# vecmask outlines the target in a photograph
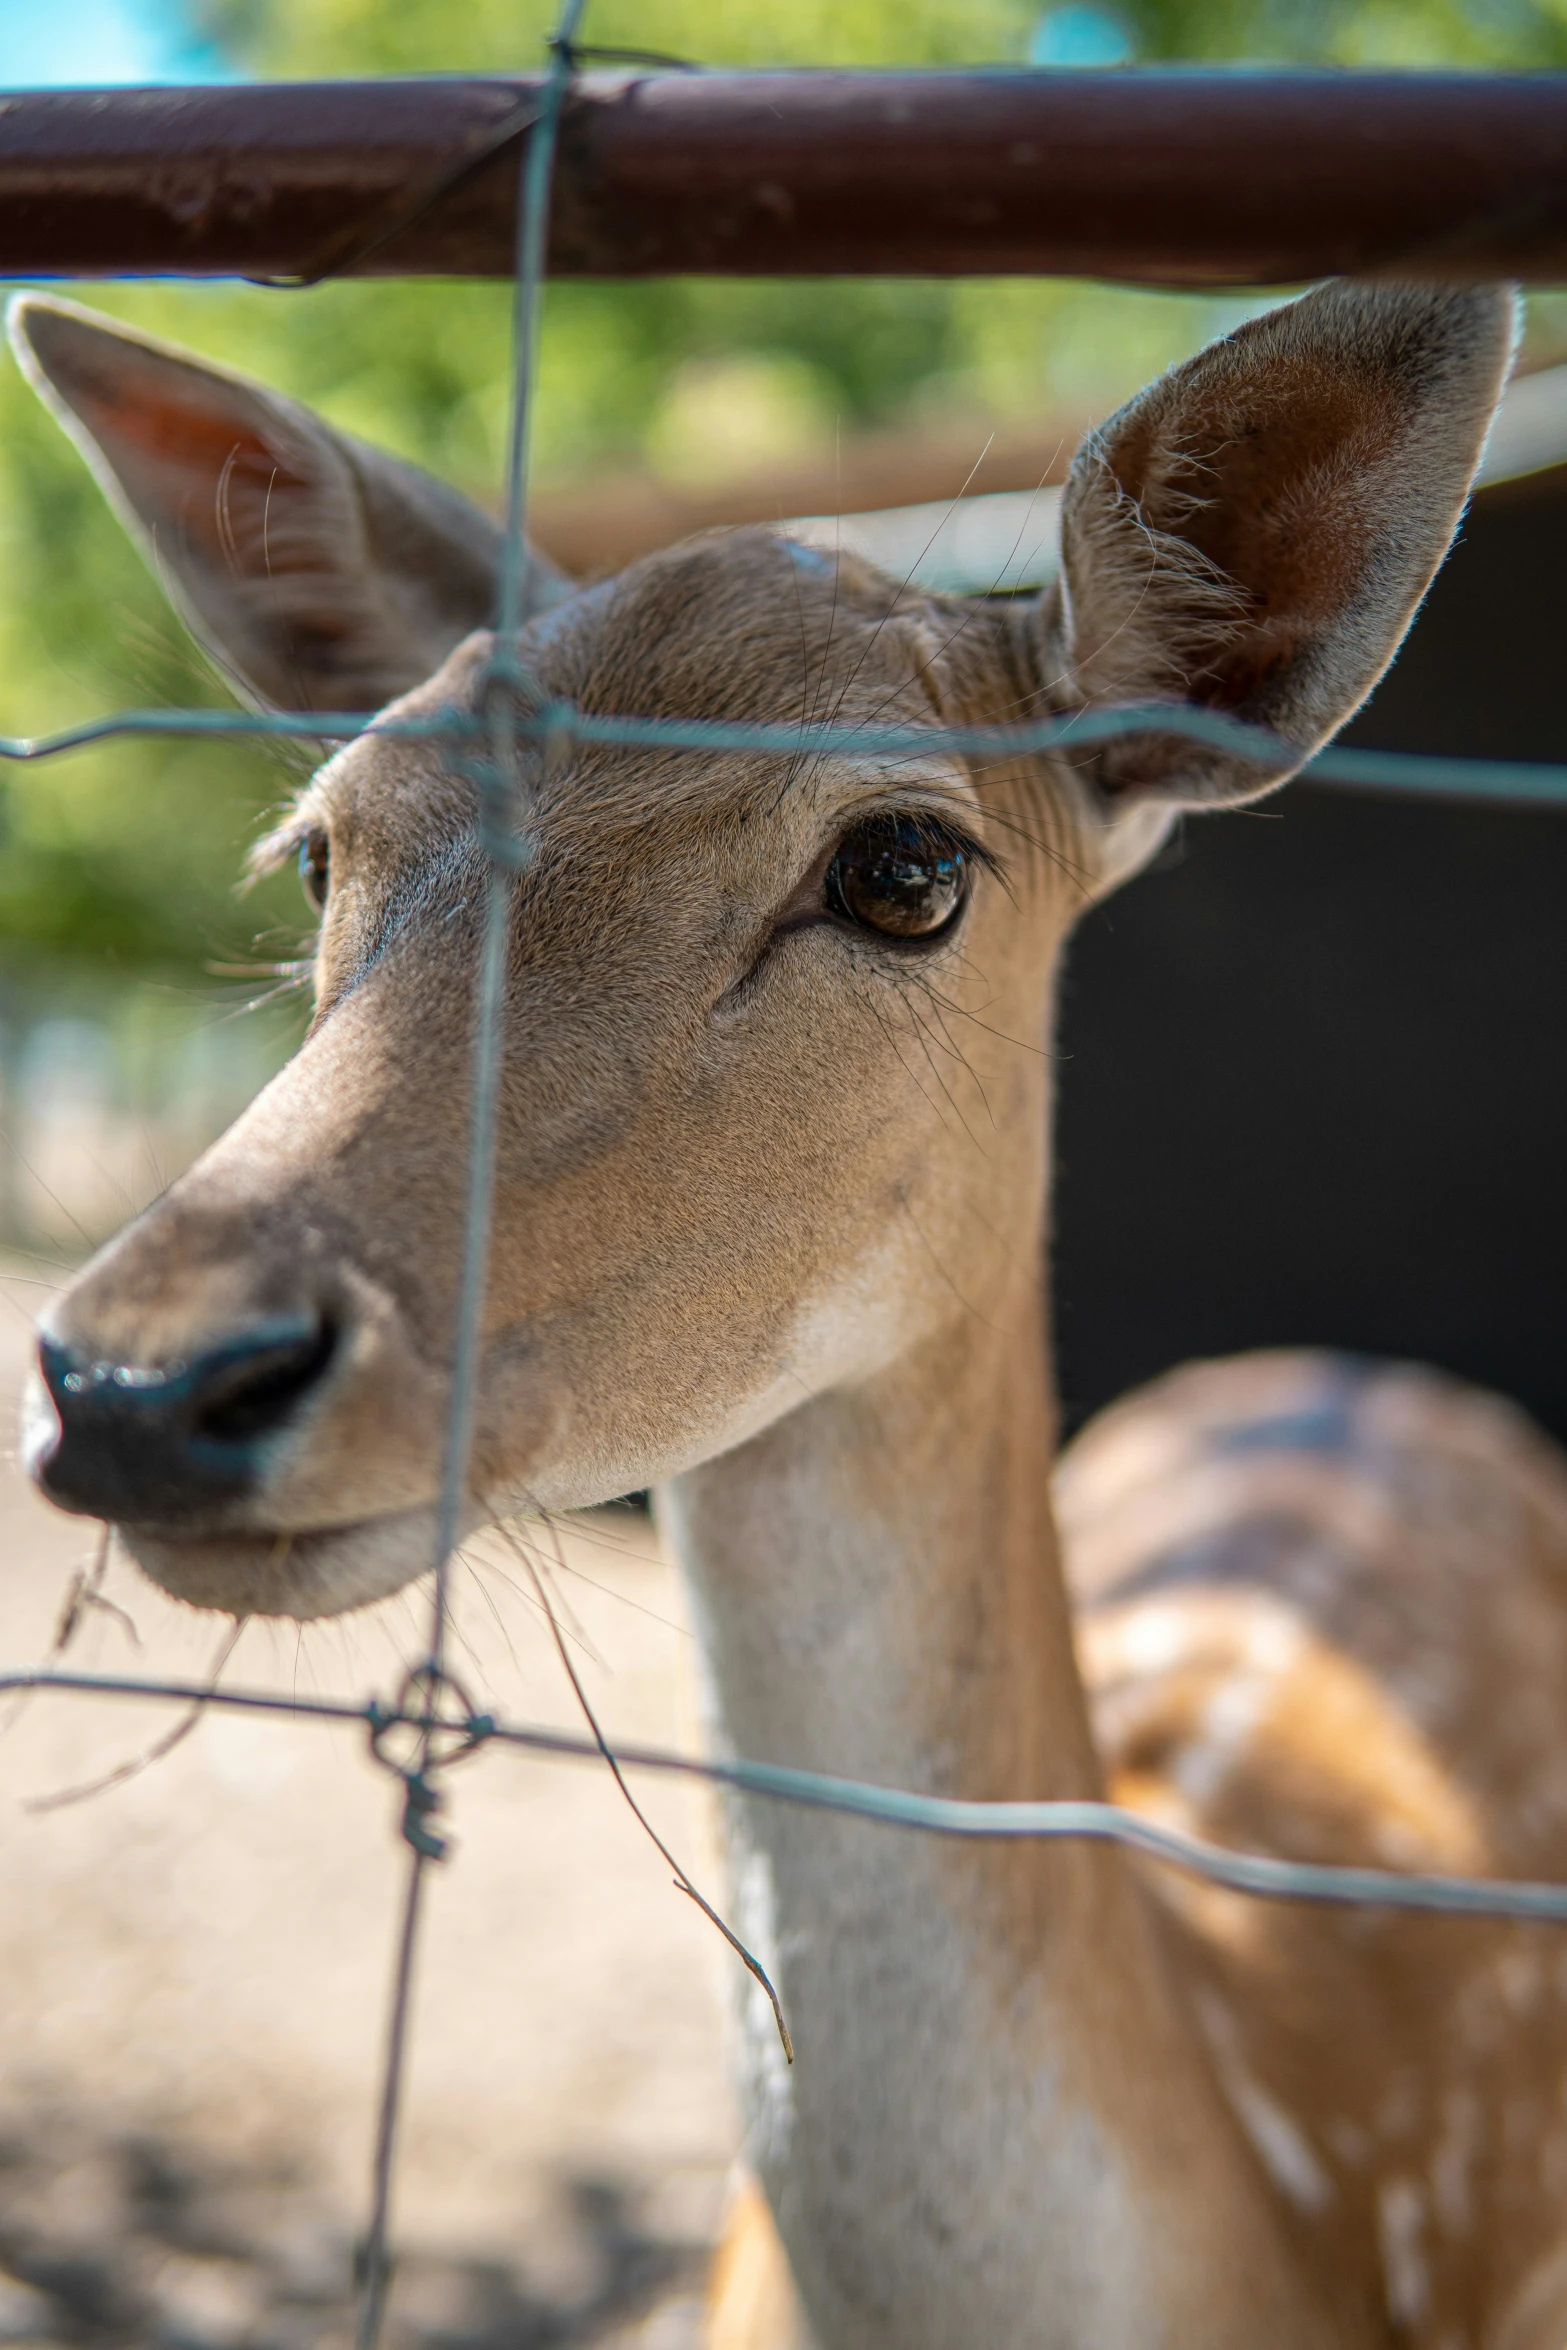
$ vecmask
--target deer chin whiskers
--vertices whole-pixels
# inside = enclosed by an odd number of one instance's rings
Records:
[[[344,1614],[394,1594],[431,1569],[435,1538],[434,1505],[346,1525],[249,1534],[173,1535],[131,1524],[116,1529],[124,1547],[148,1578],[171,1596],[194,1607],[306,1622]]]

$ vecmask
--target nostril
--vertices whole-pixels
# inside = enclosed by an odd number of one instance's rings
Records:
[[[60,1505],[124,1523],[171,1525],[225,1506],[256,1488],[265,1473],[265,1442],[288,1428],[317,1389],[337,1351],[342,1333],[327,1319],[303,1314],[244,1326],[201,1350],[148,1363],[95,1354],[45,1333],[40,1340],[39,1368],[54,1409],[29,1438],[28,1465],[43,1490]]]
[[[191,1400],[194,1431],[199,1435],[226,1444],[245,1444],[266,1436],[282,1426],[323,1375],[337,1347],[337,1332],[325,1321],[304,1330],[260,1334],[216,1351],[201,1364]]]

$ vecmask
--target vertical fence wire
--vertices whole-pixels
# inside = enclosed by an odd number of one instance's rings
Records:
[[[468,1174],[444,1468],[437,1520],[431,1661],[438,1671],[444,1662],[451,1554],[459,1535],[462,1493],[472,1438],[475,1379],[488,1260],[512,877],[528,857],[521,819],[516,696],[523,687],[515,643],[525,613],[531,558],[526,537],[531,429],[551,191],[561,112],[574,68],[572,43],[586,0],[566,0],[551,47],[551,67],[524,154],[519,192],[514,312],[514,374],[508,436],[506,526],[499,583],[496,634],[484,696],[490,731],[490,761],[473,763],[480,794],[478,837],[486,855],[485,919],[474,1028]]]
[[[410,1850],[388,2019],[355,2350],[376,2350],[384,2322],[390,2275],[390,2216],[426,1875],[442,1848],[426,1827],[435,1799],[428,1775],[446,1665],[452,1555],[459,1537],[470,1452],[490,1241],[513,883],[528,854],[522,819],[517,700],[526,687],[515,646],[527,607],[531,558],[526,536],[531,428],[552,183],[561,114],[574,69],[573,43],[586,0],[566,0],[551,45],[551,62],[537,115],[525,143],[518,197],[512,392],[508,436],[507,503],[494,648],[482,697],[490,727],[490,758],[471,763],[480,803],[475,831],[485,859],[483,927],[474,1015],[466,1189],[442,1480],[434,1528],[435,1551],[428,1666],[419,1677],[426,1709],[415,1766],[408,1773],[403,1831]]]
[[[411,1848],[395,1961],[372,2165],[370,2210],[360,2265],[360,2294],[355,2350],[376,2350],[383,2324],[390,2273],[388,2242],[391,2200],[406,2064],[414,1974],[428,1855]]]

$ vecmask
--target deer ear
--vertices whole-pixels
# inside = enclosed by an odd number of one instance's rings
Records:
[[[502,533],[482,511],[417,468],[331,430],[307,408],[264,387],[58,298],[29,294],[15,298],[7,316],[12,347],[28,378],[80,450],[187,626],[244,698],[268,707],[373,712],[432,674],[455,644],[491,618]],[[529,571],[534,611],[571,592],[563,577],[535,555]]]
[[[1331,284],[1245,326],[1155,383],[1088,440],[1076,459],[1063,500],[1061,612],[1070,674],[1087,706],[1177,700],[1248,722],[1286,740],[1289,753],[1257,760],[1150,731],[1112,740],[1081,756],[1108,804],[1218,805],[1255,796],[1290,776],[1358,707],[1391,660],[1457,526],[1508,369],[1516,331],[1516,301],[1508,289]]]

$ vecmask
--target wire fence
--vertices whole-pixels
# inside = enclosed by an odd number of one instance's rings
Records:
[[[1299,1863],[1207,1844],[1111,1802],[972,1802],[938,1798],[747,1760],[701,1760],[656,1747],[605,1741],[562,1647],[591,1735],[509,1722],[475,1708],[449,1666],[450,1588],[472,1431],[490,1237],[512,886],[534,853],[522,816],[520,753],[526,748],[560,760],[577,744],[802,759],[838,753],[894,759],[1034,757],[1135,733],[1174,734],[1274,772],[1299,766],[1302,747],[1215,713],[1178,704],[1144,703],[1000,726],[749,724],[607,715],[543,696],[518,655],[531,559],[526,536],[531,415],[553,174],[561,115],[579,56],[576,38],[586,0],[568,0],[551,43],[552,67],[530,111],[518,209],[506,523],[493,654],[479,686],[479,716],[450,709],[425,718],[145,709],[121,711],[38,738],[0,736],[0,760],[42,761],[100,741],[135,736],[240,736],[345,742],[368,732],[453,743],[479,796],[475,835],[487,863],[474,1037],[466,1196],[441,1485],[436,1516],[427,1656],[391,1703],[276,1696],[192,1682],[38,1669],[0,1673],[0,1696],[38,1691],[181,1702],[196,1720],[204,1707],[363,1728],[375,1760],[399,1780],[408,1863],[389,2008],[361,2281],[357,2350],[376,2350],[386,2312],[391,2204],[426,1873],[447,1851],[439,1825],[446,1772],[493,1746],[608,1765],[624,1787],[624,1771],[682,1775],[751,1796],[936,1835],[973,1839],[1084,1839],[1110,1842],[1243,1896],[1567,1925],[1567,1886]],[[1321,784],[1507,804],[1567,806],[1567,765],[1425,756],[1334,747],[1318,752],[1303,771]],[[788,2030],[766,1975],[667,1854],[680,1885],[723,1932],[772,1997],[787,2052]]]
[[[963,727],[758,723],[638,718],[584,711],[568,701],[540,699],[534,706],[512,706],[509,740],[568,751],[574,744],[802,758],[837,752],[867,756],[1030,757],[1148,731],[1171,734],[1242,757],[1265,769],[1298,768],[1301,779],[1343,788],[1520,805],[1567,805],[1567,764],[1331,747],[1304,758],[1301,745],[1241,721],[1184,704],[1155,702],[1103,707],[1024,723]],[[484,720],[454,709],[423,719],[373,717],[357,713],[265,713],[149,710],[116,712],[39,738],[0,736],[0,760],[38,761],[119,736],[247,736],[348,742],[370,732],[399,738],[479,741],[491,731]],[[492,666],[491,677],[514,686],[522,681],[503,661]],[[515,842],[503,852],[517,870],[526,850]]]

